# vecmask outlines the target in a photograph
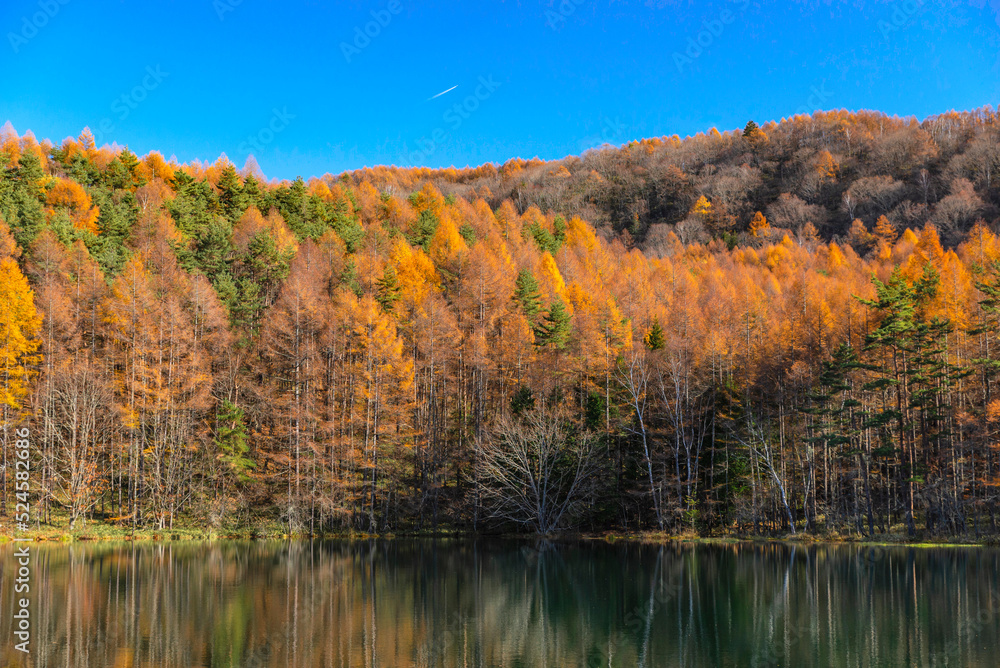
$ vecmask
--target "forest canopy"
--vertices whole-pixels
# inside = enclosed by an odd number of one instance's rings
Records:
[[[183,165],[116,146],[97,148],[89,130],[56,146],[6,128],[0,135],[0,416],[7,462],[16,425],[29,424],[37,444],[42,521],[98,521],[162,528],[191,517],[219,528],[278,522],[297,532],[419,530],[447,526],[480,531],[516,527],[725,532],[995,533],[1000,475],[998,371],[1000,367],[1000,188],[993,178],[1000,161],[997,114],[986,109],[914,121],[871,112],[828,112],[688,138],[656,138],[555,161],[522,160],[459,170],[376,168],[289,182],[267,181],[253,163],[240,170],[227,159]],[[541,513],[516,495],[527,486],[549,490],[559,506]],[[6,466],[0,484],[0,512],[11,511],[16,486]]]

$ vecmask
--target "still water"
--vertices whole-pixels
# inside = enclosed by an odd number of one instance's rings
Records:
[[[1000,666],[1000,551],[991,549],[929,549],[767,545],[688,546],[586,543],[538,545],[531,543],[397,540],[364,542],[78,544],[34,547],[30,604],[32,641],[29,658],[14,649],[13,628],[15,561],[12,545],[0,547],[0,665],[133,667],[324,666],[376,667],[411,666],[537,667],[544,666]]]

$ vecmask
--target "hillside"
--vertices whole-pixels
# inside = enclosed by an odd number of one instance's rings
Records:
[[[996,455],[1000,242],[996,235],[996,118],[986,111],[913,122],[872,114],[819,114],[736,133],[642,142],[551,163],[517,161],[465,170],[368,169],[341,175],[273,184],[222,159],[209,166],[167,164],[161,154],[95,147],[89,132],[56,146],[8,133],[0,141],[0,401],[5,453],[12,452],[13,426],[30,427],[42,520],[78,528],[94,522],[166,529],[183,520],[223,531],[279,524],[294,532],[423,530],[442,525],[468,530],[655,530],[712,534],[804,531],[842,535],[911,534],[979,537],[996,532],[998,463]],[[16,480],[4,473],[0,509],[13,510]]]
[[[660,253],[670,230],[676,232],[684,244],[732,234],[731,243],[743,242],[756,211],[763,213],[773,226],[796,232],[811,222],[825,240],[845,239],[861,253],[872,249],[853,222],[858,219],[871,230],[883,214],[898,229],[934,223],[947,246],[956,244],[978,219],[995,222],[1000,214],[1000,188],[995,178],[1000,167],[1000,119],[989,107],[974,112],[942,114],[920,122],[872,112],[831,111],[802,116],[722,134],[715,130],[682,140],[675,136],[641,140],[619,148],[607,147],[552,162],[513,160],[496,169],[491,165],[469,170],[403,170],[367,169],[349,174],[353,181],[369,180],[381,187],[412,188],[418,180],[428,179],[444,192],[468,197],[482,196],[494,207],[509,198],[521,212],[532,206],[580,215],[607,235],[625,232],[643,249]],[[696,203],[703,195],[712,204],[709,215],[691,215]]]

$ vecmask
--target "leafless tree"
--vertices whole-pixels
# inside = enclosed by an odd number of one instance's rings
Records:
[[[826,219],[825,211],[821,207],[808,204],[797,196],[789,193],[784,193],[767,208],[767,217],[773,227],[796,229],[810,222],[818,227],[822,227]]]
[[[764,427],[751,418],[747,419],[745,435],[737,428],[733,428],[733,433],[739,443],[748,449],[762,468],[772,480],[777,491],[788,520],[791,533],[796,534],[794,517],[789,504],[785,484],[780,474],[780,463]]]
[[[918,175],[918,184],[924,199],[924,203],[925,205],[929,203],[930,191],[932,183],[930,175],[927,169],[921,169]]]
[[[595,440],[591,434],[568,427],[564,419],[554,410],[545,407],[535,409],[521,416],[508,416],[500,419],[493,435],[483,440],[479,447],[484,500],[496,518],[530,527],[539,534],[549,534],[561,528],[576,514],[585,498],[585,490],[592,480],[595,464]]]
[[[857,207],[857,200],[849,191],[843,194],[842,200],[843,208],[848,214],[848,216],[852,221],[854,220]]]
[[[112,394],[90,365],[81,365],[77,368],[63,372],[55,378],[52,389],[52,408],[54,428],[51,433],[56,446],[53,454],[57,461],[52,468],[56,473],[52,491],[56,500],[68,509],[71,530],[81,518],[98,503],[101,472],[99,468],[101,441],[111,423],[110,409]]]
[[[849,196],[856,202],[861,210],[860,214],[875,216],[887,214],[897,204],[903,199],[906,190],[905,185],[889,176],[862,177],[854,182],[848,190],[845,196]]]
[[[963,233],[967,231],[984,207],[984,202],[976,193],[972,183],[966,179],[955,179],[951,185],[951,193],[940,201],[936,206],[931,220],[945,237],[949,243],[959,239]]]
[[[627,394],[630,406],[635,415],[635,425],[630,429],[634,435],[641,438],[653,506],[658,526],[662,530],[666,524],[663,511],[663,489],[655,483],[651,439],[648,427],[649,399],[647,395],[649,390],[651,371],[648,359],[644,349],[640,347],[631,352],[619,362],[616,372],[619,382]]]

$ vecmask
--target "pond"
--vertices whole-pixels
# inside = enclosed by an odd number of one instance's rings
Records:
[[[548,544],[499,541],[375,540],[369,541],[257,542],[32,545],[30,656],[16,650],[12,614],[17,610],[15,546],[0,547],[0,656],[3,665],[140,667],[305,666],[385,667],[402,666],[538,667],[545,666],[997,666],[1000,659],[1000,551],[986,548],[896,548],[767,544],[694,545],[585,542]]]

